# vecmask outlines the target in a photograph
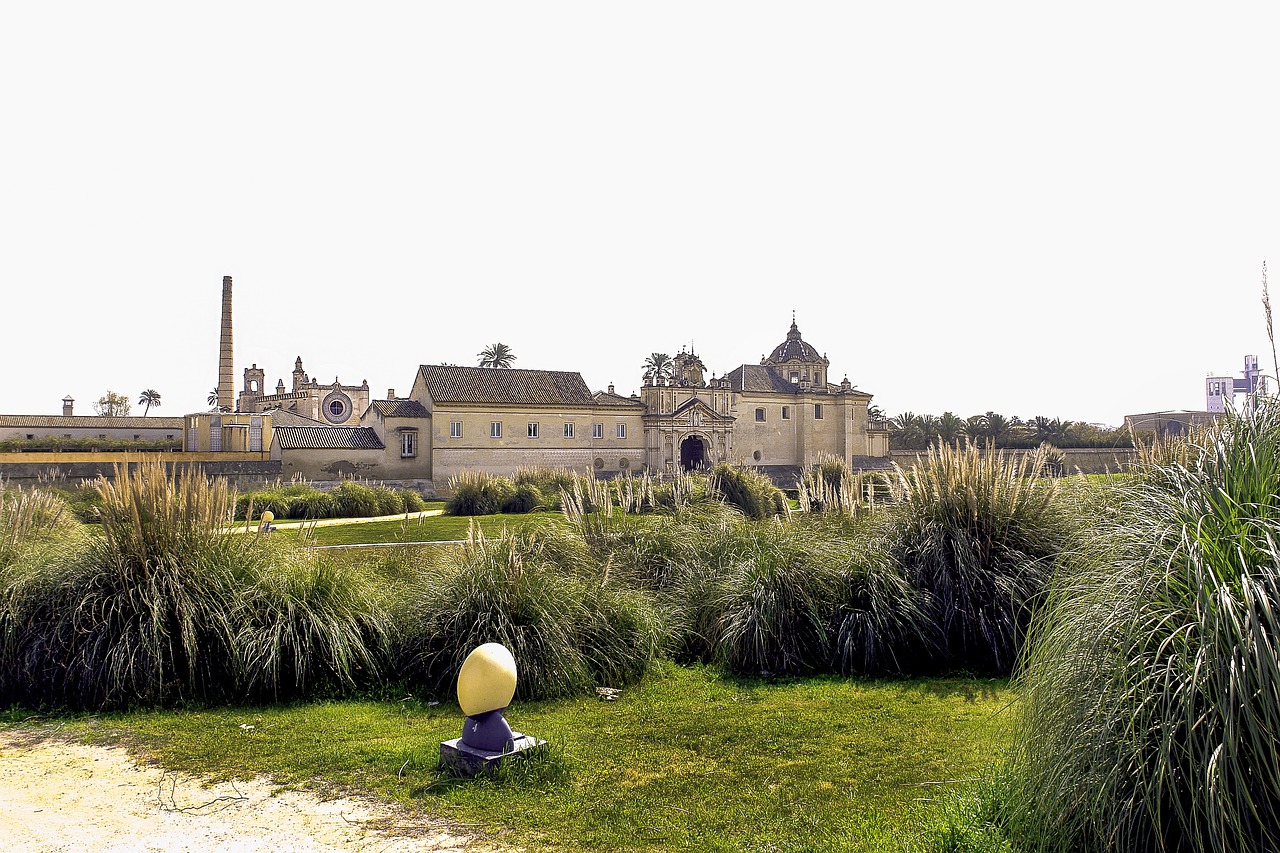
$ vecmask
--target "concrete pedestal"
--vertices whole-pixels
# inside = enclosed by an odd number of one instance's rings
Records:
[[[548,741],[525,735],[521,735],[514,740],[513,747],[504,752],[492,752],[475,749],[461,742],[461,738],[455,738],[441,743],[440,751],[442,763],[460,775],[469,776],[493,772],[504,760],[520,760],[542,754]]]

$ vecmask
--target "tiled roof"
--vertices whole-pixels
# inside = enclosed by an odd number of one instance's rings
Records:
[[[433,403],[489,403],[523,405],[567,405],[592,406],[593,398],[580,373],[572,372],[502,368],[477,368],[448,365],[422,365],[419,370]]]
[[[726,374],[724,378],[730,382],[733,390],[752,392],[771,392],[795,394],[799,391],[798,385],[789,382],[775,371],[764,365],[743,365]]]
[[[429,413],[424,406],[416,400],[402,399],[394,400],[376,400],[371,402],[370,406],[384,417],[421,418],[428,417]]]
[[[294,410],[281,408],[272,408],[263,413],[270,415],[273,428],[278,428],[282,426],[319,426],[324,424],[320,421],[301,415]]]
[[[0,415],[0,427],[70,428],[131,429],[141,428],[182,430],[185,425],[182,417],[123,417],[77,416],[17,415]]]
[[[644,404],[640,399],[602,392],[597,392],[593,395],[593,399],[596,406],[605,407],[632,408],[644,408]]]
[[[383,444],[373,429],[368,427],[319,426],[314,427],[281,426],[274,428],[274,442],[278,443],[281,449],[384,449]]]

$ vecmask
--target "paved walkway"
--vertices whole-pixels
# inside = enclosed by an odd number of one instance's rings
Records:
[[[374,517],[354,518],[337,518],[306,520],[292,520],[272,523],[273,529],[294,529],[306,527],[317,527],[369,523],[383,521],[411,520],[426,517],[443,515],[443,509],[436,509],[418,512]],[[233,529],[239,532],[256,532],[259,527],[255,522],[248,525],[240,521]]]

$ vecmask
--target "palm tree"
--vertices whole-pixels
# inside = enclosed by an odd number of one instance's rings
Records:
[[[513,363],[517,358],[509,346],[499,342],[487,347],[478,354],[480,359],[479,366],[490,368],[511,368]]]
[[[137,404],[146,406],[144,410],[144,416],[146,416],[152,406],[159,407],[161,404],[161,395],[153,389],[146,389],[140,396]]]
[[[985,426],[985,432],[993,447],[998,446],[1001,440],[1011,432],[1011,425],[1003,415],[989,410],[984,416]]]
[[[671,377],[674,367],[674,362],[666,353],[654,352],[647,358],[642,366],[644,370],[643,379],[646,383],[655,383]]]
[[[943,444],[954,445],[965,433],[965,422],[951,411],[946,411],[937,419],[937,431],[938,437]]]
[[[217,406],[219,399],[219,392],[215,387],[209,394],[207,398],[207,403],[211,406]]]

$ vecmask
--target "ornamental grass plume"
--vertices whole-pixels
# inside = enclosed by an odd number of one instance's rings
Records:
[[[1099,515],[1083,546],[1071,553],[1031,631],[1019,682],[1023,697],[1020,728],[1011,760],[1010,828],[1029,851],[1144,850],[1223,851],[1280,849],[1280,407],[1268,401],[1246,415],[1229,414],[1214,428],[1140,465],[1113,513]]]
[[[962,669],[982,673],[1007,674],[1013,669],[1032,610],[1043,594],[1052,562],[1067,541],[1072,523],[1058,499],[1056,481],[1043,477],[1044,449],[1014,454],[967,445],[936,444],[910,470],[898,470],[898,528],[892,550],[912,587],[925,595],[930,621],[937,627],[938,667]]]

